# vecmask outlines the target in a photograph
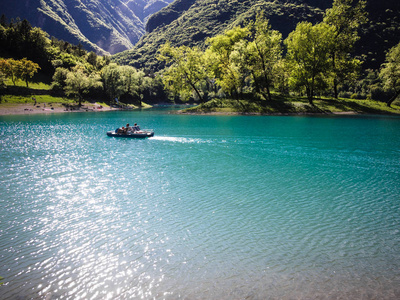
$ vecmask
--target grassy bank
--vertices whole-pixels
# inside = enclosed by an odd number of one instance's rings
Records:
[[[303,98],[282,97],[275,97],[274,101],[258,101],[242,100],[220,99],[214,99],[196,106],[180,111],[180,113],[205,114],[267,114],[333,114],[348,113],[371,114],[400,114],[400,102],[395,102],[390,108],[383,102],[368,100],[321,98],[314,100],[314,106],[310,105],[307,99]]]
[[[42,82],[30,82],[28,88],[23,81],[17,81],[15,87],[10,80],[7,83],[7,87],[0,96],[0,115],[15,114],[46,113],[53,112],[76,111],[88,111],[92,110],[99,111],[105,111],[119,109],[138,109],[139,107],[132,104],[123,105],[123,107],[110,107],[109,105],[102,101],[87,100],[82,102],[82,107],[78,107],[78,102],[72,98],[62,97],[52,95],[50,85]],[[143,102],[141,108],[149,108],[151,106]]]

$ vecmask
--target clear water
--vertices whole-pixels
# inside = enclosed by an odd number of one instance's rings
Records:
[[[400,118],[367,116],[359,117],[185,116],[155,110],[143,112],[87,113],[46,116],[0,116],[0,275],[5,278],[0,289],[0,299],[308,299],[400,299]],[[127,122],[155,129],[156,137],[144,140],[110,138],[104,133]]]

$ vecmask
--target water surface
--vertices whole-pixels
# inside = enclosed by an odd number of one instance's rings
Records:
[[[0,299],[179,299],[398,299],[400,293],[400,118],[368,116],[341,117],[201,116],[170,115],[160,109],[140,112],[87,113],[33,116],[0,116],[0,275],[4,277]],[[155,129],[156,137],[144,140],[110,138],[104,133],[128,122]]]

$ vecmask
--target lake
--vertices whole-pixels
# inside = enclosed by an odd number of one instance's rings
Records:
[[[0,276],[4,277],[4,285],[0,287],[1,299],[317,299],[400,299],[400,117],[383,116],[201,116],[168,114],[168,109],[152,109],[145,111],[18,116],[0,116]],[[147,139],[122,139],[106,137],[106,132],[128,123],[155,130],[155,137]]]

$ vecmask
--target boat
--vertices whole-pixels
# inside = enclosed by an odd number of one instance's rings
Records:
[[[113,131],[109,131],[107,132],[107,136],[112,137],[131,138],[144,138],[153,137],[154,135],[154,130],[146,129],[145,130],[135,131],[137,132],[123,134],[121,133],[117,133],[117,130]]]

